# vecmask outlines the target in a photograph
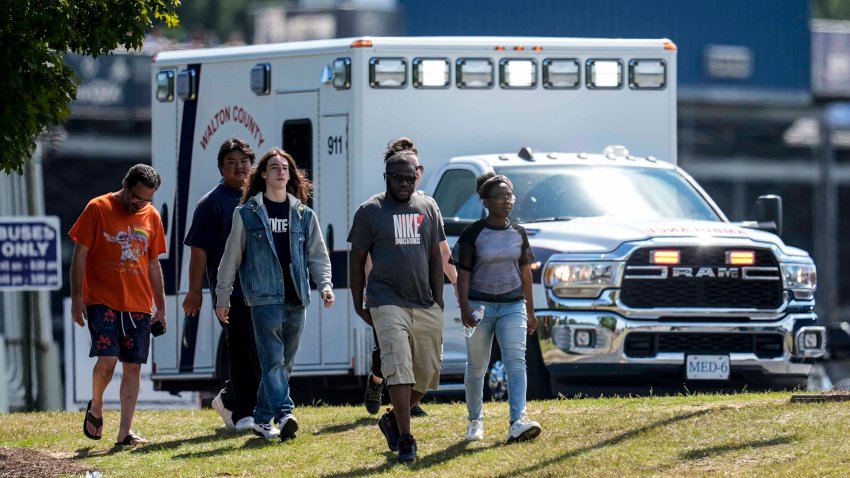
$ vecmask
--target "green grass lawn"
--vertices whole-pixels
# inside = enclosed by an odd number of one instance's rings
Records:
[[[0,447],[34,450],[78,464],[82,470],[99,470],[104,477],[313,476],[337,477],[377,475],[454,476],[577,476],[588,477],[689,476],[850,477],[850,402],[802,404],[789,403],[790,393],[561,400],[529,402],[528,413],[543,425],[543,433],[536,441],[505,445],[508,412],[506,403],[485,403],[485,440],[470,444],[465,443],[466,413],[463,403],[425,405],[430,416],[412,421],[419,448],[419,461],[411,466],[397,465],[376,425],[377,418],[368,415],[362,407],[299,407],[296,412],[300,425],[298,437],[290,442],[265,441],[248,434],[226,432],[217,414],[211,410],[181,411],[138,411],[134,429],[153,443],[122,451],[113,448],[118,418],[117,412],[106,412],[103,441],[89,441],[81,432],[83,413],[21,413],[0,415]]]

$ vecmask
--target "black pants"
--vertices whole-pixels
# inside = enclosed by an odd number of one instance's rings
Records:
[[[372,353],[372,358],[371,373],[376,377],[383,379],[383,376],[381,370],[381,353],[379,345],[375,328],[373,326],[374,347]]]
[[[250,309],[245,303],[243,298],[232,296],[228,325],[223,325],[228,351],[230,377],[222,391],[222,400],[225,407],[233,412],[232,418],[234,423],[243,418],[252,415],[256,405],[257,393],[261,378],[261,372]]]

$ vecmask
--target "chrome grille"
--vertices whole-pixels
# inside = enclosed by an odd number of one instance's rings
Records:
[[[783,338],[782,334],[764,333],[646,333],[641,332],[628,334],[625,340],[625,352],[628,357],[653,357],[658,353],[718,354],[741,353],[752,353],[761,358],[774,358],[783,355]]]
[[[686,247],[665,247],[664,249],[678,249],[680,253],[680,264],[676,266],[662,266],[650,264],[650,251],[658,248],[642,248],[635,251],[627,261],[620,297],[623,304],[633,308],[725,308],[778,309],[783,303],[782,281],[778,264],[772,252],[768,249],[746,248],[755,252],[755,263],[749,268],[730,266],[725,263],[727,250],[743,250],[739,248],[690,246]],[[708,272],[718,277],[675,277],[673,267],[689,269],[697,271],[709,268]],[[732,278],[728,268],[737,269],[737,274]]]

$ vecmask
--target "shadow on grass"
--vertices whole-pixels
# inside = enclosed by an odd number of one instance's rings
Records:
[[[90,446],[76,450],[73,460],[80,460],[93,457],[97,457],[108,456],[123,450],[120,448],[114,447],[107,449],[96,449]]]
[[[436,465],[444,463],[449,460],[455,458],[465,455],[469,455],[490,449],[503,446],[507,443],[499,442],[483,447],[469,448],[470,442],[462,441],[452,445],[441,451],[421,457],[419,461],[410,466],[411,470],[424,469]]]
[[[689,451],[680,455],[681,459],[688,460],[695,460],[714,456],[734,451],[751,448],[761,448],[782,445],[792,443],[796,440],[794,436],[782,436],[770,440],[752,441],[740,444],[716,446]]]
[[[356,421],[328,426],[320,429],[313,433],[314,435],[318,435],[343,432],[351,430],[355,428],[366,426],[373,426],[377,427],[378,418],[366,417],[362,417]]]
[[[508,473],[504,473],[495,476],[502,477],[509,477],[523,475],[534,475],[536,471],[543,470],[549,466],[564,460],[577,457],[586,453],[596,450],[616,445],[627,440],[637,437],[654,429],[659,428],[678,422],[704,415],[716,410],[706,409],[678,415],[670,418],[657,421],[648,425],[633,429],[608,439],[586,447],[569,451],[561,455],[542,461],[533,464],[526,467],[512,470]]]
[[[173,440],[162,442],[153,442],[146,444],[133,447],[127,447],[113,446],[112,448],[104,450],[93,450],[93,447],[86,447],[77,450],[73,459],[83,459],[91,457],[106,456],[116,453],[126,451],[134,453],[151,453],[167,449],[171,449],[186,445],[204,443],[229,438],[236,436],[225,428],[219,428],[212,434],[190,438]]]
[[[210,450],[194,452],[190,452],[174,455],[171,459],[209,458],[210,457],[221,457],[236,450],[238,448],[231,446],[226,447],[222,447]],[[267,440],[260,437],[254,437],[251,439],[247,439],[240,449],[256,450],[271,446],[278,447],[282,445],[279,439]]]
[[[387,451],[384,453],[385,461],[373,467],[365,467],[357,469],[347,470],[332,474],[322,475],[322,478],[334,478],[357,477],[372,476],[370,475],[387,472],[397,465],[402,466],[396,462],[397,454],[394,452]]]
[[[409,466],[410,470],[414,471],[428,468],[435,465],[441,464],[449,460],[465,454],[475,453],[503,445],[502,443],[497,443],[490,446],[472,449],[468,449],[469,442],[461,441],[450,446],[443,450],[436,453],[425,456],[419,455],[419,461]],[[361,477],[388,471],[396,466],[406,466],[397,463],[397,453],[388,451],[383,454],[386,458],[386,462],[374,466],[322,475],[323,478]]]

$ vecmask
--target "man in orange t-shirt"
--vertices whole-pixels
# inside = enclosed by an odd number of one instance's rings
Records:
[[[103,393],[112,378],[116,362],[122,361],[123,373],[120,387],[121,417],[116,445],[135,445],[147,442],[130,429],[139,390],[141,364],[146,363],[149,352],[152,322],[166,326],[165,303],[162,270],[157,257],[166,251],[162,222],[158,212],[150,203],[161,182],[160,175],[150,166],[138,163],[127,172],[121,190],[91,199],[69,233],[75,244],[70,273],[72,320],[83,327],[87,319],[92,342],[89,357],[98,357],[92,373],[93,399],[88,403],[83,429],[84,435],[98,441],[102,435]]]

